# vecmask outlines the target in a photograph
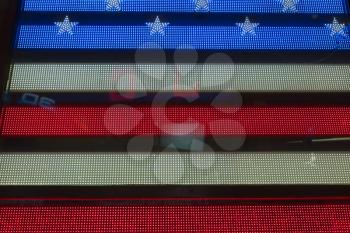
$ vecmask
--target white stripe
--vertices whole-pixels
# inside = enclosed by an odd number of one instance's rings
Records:
[[[123,64],[14,64],[9,86],[10,91],[61,92],[84,92],[97,91],[101,92],[118,91],[150,91],[154,92],[163,91],[235,91],[246,92],[253,91],[257,92],[264,91],[272,92],[274,91],[283,92],[287,91],[334,92],[348,91],[350,87],[350,65],[342,65],[278,64],[202,64],[195,65],[149,64],[138,65]]]
[[[182,184],[186,185],[197,184],[220,184],[227,185],[250,184],[350,184],[350,153],[308,153],[300,152],[288,153],[220,153],[212,154],[208,153],[186,154],[174,153],[170,154],[100,153],[21,153],[0,154],[0,185],[119,185],[142,184]]]

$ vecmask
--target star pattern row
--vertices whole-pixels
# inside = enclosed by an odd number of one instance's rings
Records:
[[[324,24],[329,30],[332,37],[336,36],[349,37],[347,28],[345,24],[341,23],[335,18],[334,18],[332,23]],[[171,24],[168,22],[162,22],[158,15],[154,22],[147,22],[146,24],[150,29],[150,35],[159,35],[166,36],[166,28]],[[250,17],[246,17],[244,22],[235,23],[237,24],[235,25],[241,28],[241,36],[249,35],[254,36],[256,33],[256,28],[261,24],[251,22]],[[63,22],[55,22],[55,24],[58,28],[58,35],[66,34],[73,35],[74,27],[78,25],[78,22],[71,22],[68,16],[66,16]]]
[[[297,6],[299,2],[299,0],[275,0],[281,4],[282,10],[284,12],[297,12]],[[194,4],[194,10],[198,12],[203,11],[210,11],[210,2],[215,1],[213,0],[192,0]],[[106,3],[106,10],[109,11],[121,11],[122,9],[122,4],[123,0],[107,0]]]
[[[281,4],[281,8],[282,12],[297,12],[297,6],[299,2],[299,0],[274,0],[277,2]],[[199,12],[203,11],[205,12],[209,12],[210,10],[210,3],[216,0],[190,0],[188,1],[193,1],[194,5],[194,11]],[[122,11],[122,4],[123,0],[106,0],[106,10],[109,11]]]
[[[312,14],[346,14],[349,10],[347,0],[263,0],[178,0],[176,1],[168,0],[83,0],[23,0],[23,6],[22,10],[26,12],[110,12],[115,14],[129,12],[159,12],[164,13],[168,12],[177,13],[189,13],[193,12],[204,13],[248,13],[289,13]]]

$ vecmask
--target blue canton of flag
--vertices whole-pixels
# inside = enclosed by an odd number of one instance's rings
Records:
[[[185,45],[198,50],[322,50],[347,49],[346,45],[339,47],[339,41],[348,41],[348,26],[341,14],[345,15],[349,12],[346,0],[327,0],[321,3],[315,0],[304,1],[296,0],[267,0],[263,2],[255,0],[238,1],[234,0],[181,0],[174,2],[167,0],[149,0],[145,6],[144,1],[136,0],[88,0],[83,3],[74,0],[70,3],[58,5],[57,0],[25,0],[24,10],[29,12],[46,10],[54,15],[63,9],[67,10],[67,16],[60,22],[51,22],[49,17],[34,20],[29,23],[23,21],[19,29],[17,48],[44,49],[56,48],[67,49],[135,49],[144,48],[145,44],[157,44],[160,48],[172,50]],[[76,15],[76,11],[85,12],[86,16],[100,10],[107,13],[95,20],[86,21],[87,17]],[[127,14],[133,12],[141,13],[132,19],[132,23],[128,22]],[[269,13],[279,13],[281,18],[272,21],[269,17]],[[282,15],[289,14],[295,20],[288,20]],[[151,16],[146,19],[141,15],[146,12]],[[312,18],[315,13],[322,14],[322,17]],[[115,20],[108,13],[114,11]],[[189,14],[181,14],[192,11],[193,15]],[[241,15],[244,11],[245,17],[237,15]],[[71,21],[70,17],[77,20]],[[271,9],[265,11],[265,7]]]

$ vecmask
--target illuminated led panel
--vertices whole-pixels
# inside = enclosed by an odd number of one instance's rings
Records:
[[[350,184],[350,153],[341,153],[323,152],[311,153],[299,152],[287,153],[281,152],[279,153],[163,153],[158,154],[150,153],[19,153],[1,154],[0,162],[3,166],[0,172],[0,185],[123,185],[166,184],[194,185],[198,184],[229,185],[252,184],[256,185],[267,184]]]
[[[46,49],[144,49],[156,47],[166,49],[177,49],[185,46],[201,50],[231,50],[240,49],[251,50],[249,49],[260,50],[266,49],[275,50],[290,50],[294,49],[309,50],[346,50],[350,49],[350,43],[347,37],[331,36],[331,31],[326,27],[270,27],[261,25],[255,29],[255,35],[246,34],[243,37],[241,28],[235,25],[236,22],[232,22],[232,26],[184,26],[168,25],[164,30],[164,35],[157,34],[151,35],[148,25],[142,26],[94,26],[76,25],[72,31],[72,35],[66,33],[58,36],[58,27],[54,25],[21,25],[19,31],[17,48]]]
[[[21,206],[0,206],[0,214],[1,228],[3,233],[17,232],[21,233],[26,232],[40,233],[45,232],[159,232],[275,232],[307,232],[311,233],[322,232],[347,232],[350,227],[350,206],[343,202],[335,204],[299,204],[294,202],[270,203],[259,202],[251,204],[204,204],[189,205],[173,204],[158,205],[151,202],[144,204],[128,205],[124,206],[119,204],[111,205],[110,202],[105,203],[96,201],[94,205],[87,205],[83,203],[74,205],[65,205],[59,202],[55,205],[46,204]]]
[[[100,92],[117,91],[150,91],[154,92],[165,91],[278,91],[348,91],[350,84],[350,65],[325,65],[273,64],[178,64],[139,64],[135,65],[117,64],[51,64],[14,64],[12,71],[12,76],[9,82],[9,91],[34,92],[62,92],[66,91],[77,92],[85,92],[96,91]]]
[[[124,105],[117,105],[109,107],[66,107],[60,106],[52,108],[28,107],[6,107],[3,125],[2,136],[101,136],[142,135],[288,135],[341,135],[346,136],[350,135],[350,107],[244,107],[240,108],[232,107],[221,108],[209,107],[132,107]]]
[[[281,0],[263,0],[265,1],[257,0],[178,0],[176,1],[166,0],[86,0],[83,2],[80,0],[24,0],[24,10],[27,11],[83,11],[114,11],[137,12],[190,12],[199,11],[222,12],[235,12],[276,13],[283,12],[284,8]],[[295,10],[289,10],[301,13],[346,13],[346,0],[308,0],[295,3]],[[200,3],[205,1],[209,4]]]

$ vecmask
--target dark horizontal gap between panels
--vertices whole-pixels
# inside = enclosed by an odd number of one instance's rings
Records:
[[[280,198],[287,197],[296,198],[300,197],[304,198],[309,197],[329,197],[350,196],[350,186],[346,185],[236,185],[232,186],[214,185],[193,185],[189,186],[183,185],[136,185],[132,186],[0,186],[0,198],[34,198],[38,199],[53,198],[139,198],[227,198],[264,198],[271,197]]]
[[[186,53],[193,56],[193,51],[183,52],[184,59],[176,59],[175,53],[179,51],[171,50],[153,49],[131,50],[127,49],[123,50],[119,49],[88,49],[84,50],[80,49],[15,49],[13,62],[26,63],[69,63],[71,62],[92,64],[108,62],[146,64],[161,64],[165,63],[184,64],[192,64],[194,59],[186,59]],[[350,53],[336,48],[332,50],[326,51],[321,50],[319,51],[297,50],[290,51],[282,50],[221,50],[197,50],[198,59],[196,63],[200,64],[207,63],[217,64],[248,63],[301,63],[324,64],[348,64],[350,60]],[[222,60],[217,55],[218,59],[207,59],[211,56],[218,53],[224,54],[232,58],[228,60],[225,55]],[[162,53],[162,56],[154,55]]]
[[[89,92],[80,93],[64,92],[55,93],[49,92],[33,92],[29,91],[23,92],[13,92],[9,91],[3,95],[3,101],[9,106],[31,106],[30,101],[35,97],[41,98],[44,97],[52,100],[52,107],[59,106],[89,106],[93,107],[100,106],[111,106],[115,104],[123,104],[131,106],[164,106],[164,99],[167,106],[192,106],[196,107],[205,106],[231,107],[252,106],[282,106],[295,107],[306,106],[310,107],[315,106],[323,107],[332,106],[350,106],[350,92],[338,92],[331,93],[327,92],[323,93],[311,92],[255,92],[211,92],[193,91],[185,92],[124,92],[107,92],[103,93]]]
[[[136,13],[134,12],[125,13],[127,12],[113,13],[107,12],[103,13],[99,12],[66,12],[62,13],[56,12],[23,12],[21,16],[21,24],[30,25],[53,25],[53,22],[61,22],[68,14],[70,21],[79,22],[80,26],[89,25],[98,25],[102,26],[109,25],[144,26],[146,22],[153,22],[158,15],[162,22],[169,22],[171,26],[192,26],[196,25],[217,26],[235,26],[237,22],[243,22],[245,17],[249,17],[251,21],[260,23],[260,26],[305,26],[324,27],[324,23],[331,23],[334,17],[336,17],[340,23],[346,23],[350,21],[347,14],[293,14],[293,17],[289,14],[263,13],[171,13],[149,12]]]
[[[230,137],[226,136],[209,137],[201,136],[186,136],[144,137],[146,136],[134,137],[130,136],[118,137],[9,137],[0,139],[0,151],[5,152],[26,152],[30,153],[41,152],[94,152],[98,153],[103,152],[176,152],[273,152],[291,152],[342,151],[350,151],[350,138],[346,137],[337,137],[333,135],[328,137],[296,137],[287,136],[279,137],[275,136],[265,137],[250,136],[244,137],[234,136]],[[128,146],[131,140],[135,138],[146,145],[142,148],[138,147],[136,148]],[[196,146],[192,147],[193,140],[196,140]],[[232,148],[232,144],[237,145]],[[198,145],[201,141],[203,144]]]
[[[338,205],[350,204],[350,197],[297,197],[295,198],[291,197],[263,198],[265,197],[257,198],[211,198],[164,198],[160,197],[158,198],[110,198],[112,199],[104,198],[51,198],[6,198],[0,199],[0,206],[3,207],[7,206],[11,207],[18,206],[40,206],[53,207],[57,206],[61,207],[76,206],[190,206],[204,206],[227,205],[237,205],[242,206],[247,205],[252,206],[267,205],[271,206],[288,205],[310,205],[327,204]]]

